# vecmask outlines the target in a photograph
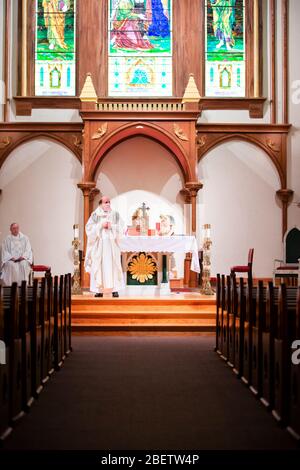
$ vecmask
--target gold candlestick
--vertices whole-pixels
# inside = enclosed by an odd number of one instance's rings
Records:
[[[80,225],[77,224],[73,225],[74,233],[74,238],[72,242],[73,250],[73,256],[74,272],[72,280],[72,294],[78,295],[82,294],[81,286],[80,271],[80,263],[79,248],[80,244],[79,235],[79,226]]]
[[[203,250],[203,259],[202,282],[202,286],[199,293],[206,295],[214,295],[214,291],[211,286],[210,279],[211,257],[211,253],[210,251],[212,243],[210,236],[210,231],[211,227],[210,224],[205,224],[203,227],[204,231]]]

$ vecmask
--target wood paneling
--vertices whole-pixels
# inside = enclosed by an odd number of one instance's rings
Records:
[[[204,35],[204,30],[202,27],[202,9],[205,3],[201,0],[173,0],[173,86],[174,84],[173,96],[183,96],[189,78],[189,74],[193,72],[199,90],[202,79],[202,49],[201,36]]]
[[[108,55],[107,48],[107,30],[108,32],[107,0],[77,0],[78,6],[78,54],[79,60],[78,95],[84,83],[87,73],[91,73],[96,91],[99,97],[107,96],[107,59]]]

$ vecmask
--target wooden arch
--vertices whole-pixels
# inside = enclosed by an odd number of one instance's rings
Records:
[[[71,133],[59,132],[54,132],[38,131],[32,132],[28,131],[16,132],[5,132],[5,134],[1,132],[0,136],[5,145],[0,146],[0,169],[5,161],[13,151],[21,145],[40,138],[43,138],[54,142],[60,144],[72,152],[80,163],[82,162],[82,154],[81,131],[77,130]]]
[[[143,136],[151,139],[164,147],[173,155],[181,170],[185,182],[193,181],[194,171],[186,153],[178,141],[166,130],[151,123],[142,121],[123,125],[112,131],[96,146],[91,155],[90,161],[85,174],[85,181],[94,181],[98,167],[110,150],[120,143],[132,137]]]
[[[236,140],[245,141],[258,147],[264,151],[274,164],[279,176],[282,190],[286,188],[287,180],[287,139],[290,128],[290,125],[250,125],[246,124],[232,125],[229,124],[203,125],[198,124],[197,130],[198,162],[211,150],[219,145],[229,141]]]

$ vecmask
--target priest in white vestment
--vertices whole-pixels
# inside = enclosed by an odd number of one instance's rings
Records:
[[[112,291],[113,297],[119,297],[118,291],[125,288],[124,277],[121,262],[121,254],[118,242],[119,238],[124,235],[124,228],[119,213],[111,209],[109,197],[103,196],[100,201],[99,206],[91,215],[86,225],[87,242],[87,246],[85,258],[85,268],[86,272],[90,273],[90,291],[95,293],[95,297],[103,297],[103,292]]]
[[[10,227],[11,234],[6,237],[2,244],[1,255],[1,277],[2,283],[6,286],[10,286],[13,282],[17,282],[19,286],[23,280],[28,282],[31,271],[32,257],[32,251],[29,239],[27,236],[20,232],[18,223],[12,223]]]

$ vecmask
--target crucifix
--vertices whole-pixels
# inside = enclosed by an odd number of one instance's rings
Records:
[[[147,213],[150,209],[148,206],[147,208],[145,203],[143,203],[141,207],[143,212],[143,216],[145,219],[148,215],[148,213]]]

